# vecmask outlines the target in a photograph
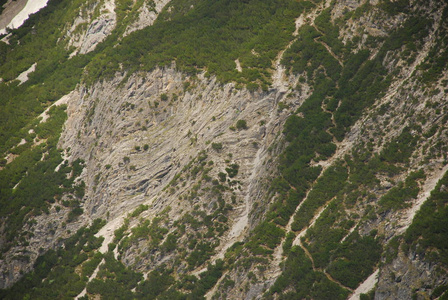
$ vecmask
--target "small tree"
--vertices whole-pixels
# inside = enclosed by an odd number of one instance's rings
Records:
[[[219,179],[221,182],[225,182],[226,180],[227,175],[225,173],[221,172],[219,172],[218,175]]]
[[[238,173],[239,167],[239,165],[235,163],[230,165],[229,166],[229,167],[225,169],[229,176],[231,178],[235,177]]]
[[[238,120],[236,124],[236,128],[239,130],[245,129],[244,130],[248,128],[247,126],[247,122],[244,120]]]
[[[212,148],[217,151],[222,150],[223,146],[222,147],[222,143],[212,143]]]

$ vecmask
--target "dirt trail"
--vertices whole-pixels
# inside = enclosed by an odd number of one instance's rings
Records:
[[[308,250],[302,243],[299,239],[298,246],[300,246],[305,253],[305,254],[310,260],[312,264],[313,271],[317,271],[316,267],[315,266],[314,260],[311,254]]]
[[[299,238],[298,244],[297,245],[302,248],[302,249],[305,253],[305,254],[310,260],[312,264],[313,271],[318,271],[323,273],[327,278],[329,280],[341,287],[341,288],[346,289],[352,292],[354,291],[350,288],[345,286],[337,280],[333,278],[330,274],[326,272],[327,271],[319,268],[316,268],[315,265],[314,260],[311,254],[308,250],[303,244]]]
[[[351,292],[353,292],[353,289],[349,288],[350,287],[345,286],[341,283],[335,279],[328,273],[324,270],[321,271],[325,274],[325,275],[327,278],[328,279],[334,283],[335,283],[341,287],[341,288],[349,290]]]
[[[340,65],[341,66],[343,66],[344,65],[342,61],[332,50],[328,44],[321,40],[320,41],[319,37],[318,37],[313,40],[317,43],[319,43],[325,47],[328,52],[332,55],[332,57],[336,59]],[[323,35],[325,34],[320,30],[314,25],[313,24],[314,29]]]
[[[342,61],[332,50],[329,45],[322,41],[318,39],[315,39],[315,41],[319,43],[325,47],[332,57],[336,59],[338,62],[340,66],[344,66],[343,62]]]
[[[321,165],[322,169],[321,175],[326,169],[345,154],[347,150],[351,148],[353,141],[346,140],[340,143],[336,143],[337,149],[335,153],[332,157],[325,161],[320,162],[315,165]],[[306,23],[314,25],[314,19],[318,16],[318,12],[330,6],[330,1],[326,1],[322,6],[317,8],[306,15],[303,14],[295,20],[296,28],[293,35],[297,37],[300,27]],[[280,244],[274,251],[273,256],[273,260],[271,265],[271,269],[268,273],[270,274],[269,278],[276,278],[282,273],[279,266],[283,259],[283,245],[286,239],[287,238],[283,238]],[[282,75],[285,71],[280,63],[284,53],[292,44],[297,39],[295,39],[282,51],[281,51],[277,57],[275,65],[276,69],[274,73],[273,80],[274,84],[278,84],[280,86],[285,83],[280,83]],[[295,215],[306,200],[310,191],[308,191],[304,199],[296,208],[285,228],[285,236],[291,232],[291,226],[294,220]],[[325,205],[313,219],[311,224],[296,237],[294,241],[294,245],[300,242],[300,238],[306,234],[306,230],[311,227],[320,215],[325,209],[327,205]],[[333,55],[335,53],[329,52]]]

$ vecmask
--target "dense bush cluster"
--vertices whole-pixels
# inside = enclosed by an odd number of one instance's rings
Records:
[[[68,222],[72,220],[81,213],[80,202],[84,195],[84,182],[78,183],[74,180],[81,174],[84,162],[78,159],[71,164],[62,161],[60,152],[56,147],[62,125],[66,118],[65,107],[52,107],[49,112],[50,117],[46,122],[35,125],[36,139],[46,139],[45,143],[34,145],[32,139],[23,145],[19,156],[0,171],[0,216],[8,219],[6,227],[6,241],[1,250],[6,251],[21,230],[24,220],[30,217],[44,213],[48,214],[50,206],[57,202],[72,209]],[[61,199],[64,194],[69,196],[68,200]]]
[[[89,83],[98,78],[110,77],[120,70],[119,65],[131,73],[138,69],[150,70],[157,66],[171,65],[174,60],[178,68],[188,73],[194,73],[206,69],[208,73],[216,75],[223,82],[234,81],[242,83],[250,83],[256,87],[260,85],[266,90],[270,82],[270,75],[268,71],[271,67],[272,61],[280,50],[291,40],[294,27],[294,19],[305,9],[314,5],[309,1],[281,1],[275,0],[263,1],[259,0],[242,2],[233,0],[221,1],[202,0],[194,2],[194,10],[191,2],[175,0],[170,3],[171,10],[165,10],[154,25],[132,34],[123,39],[118,47],[106,49],[104,54],[96,56],[94,60],[88,65]],[[236,70],[235,59],[241,60],[242,72]]]
[[[446,205],[448,200],[448,174],[446,174],[438,183],[432,192],[430,197],[422,206],[420,210],[417,214],[413,222],[406,232],[404,237],[405,241],[404,248],[408,251],[414,251],[429,261],[436,261],[448,266],[448,238],[446,229],[448,225],[448,206]]]

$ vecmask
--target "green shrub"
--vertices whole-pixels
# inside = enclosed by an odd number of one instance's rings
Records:
[[[221,182],[225,182],[226,180],[227,175],[224,173],[223,172],[219,172],[218,175],[220,183]]]
[[[223,149],[222,143],[212,143],[212,145],[211,145],[214,150],[219,151]]]
[[[160,95],[160,99],[163,101],[167,101],[168,99],[168,98],[167,94],[163,93]]]
[[[236,128],[236,129],[240,130],[244,130],[248,128],[247,126],[247,122],[244,120],[238,120],[235,126]]]
[[[238,173],[239,167],[239,165],[235,163],[234,163],[232,164],[231,164],[226,168],[225,169],[229,177],[231,178],[235,177]]]

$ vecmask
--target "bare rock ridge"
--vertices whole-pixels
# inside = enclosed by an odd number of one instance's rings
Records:
[[[19,27],[28,19],[29,15],[38,12],[42,8],[46,6],[48,0],[35,0],[31,1],[27,0],[18,0],[20,1],[8,0],[4,5],[4,10],[0,16],[0,33],[2,34],[6,33],[6,28],[14,29]]]

